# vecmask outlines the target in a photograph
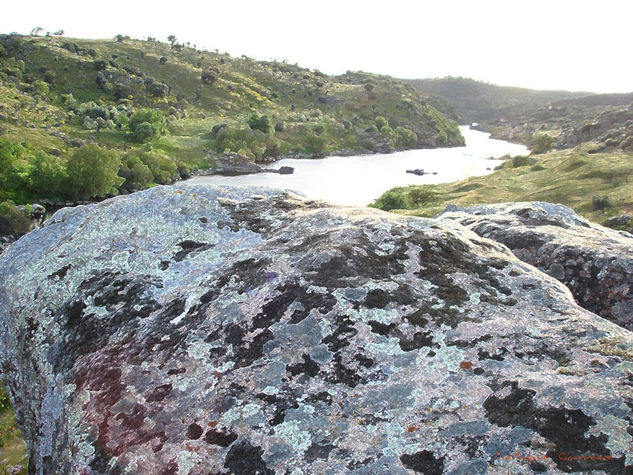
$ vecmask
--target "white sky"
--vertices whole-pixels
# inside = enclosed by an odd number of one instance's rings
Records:
[[[284,60],[331,74],[339,74],[349,70],[360,70],[407,78],[465,76],[498,84],[544,89],[582,90],[600,92],[633,92],[633,0],[443,0],[424,1],[384,0],[380,1],[334,0],[301,1],[273,0],[139,1],[135,0],[81,1],[27,0],[3,2],[0,13],[0,32],[28,33],[33,27],[40,26],[49,31],[63,29],[68,37],[111,38],[119,33],[138,38],[152,36],[162,40],[173,33],[180,41],[238,56],[243,54],[258,59]]]

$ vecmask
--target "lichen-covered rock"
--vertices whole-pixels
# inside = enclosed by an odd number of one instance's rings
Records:
[[[15,242],[0,259],[0,351],[4,383],[9,387],[30,454],[32,473],[272,474],[409,473],[514,473],[587,471],[630,474],[633,436],[633,334],[577,306],[565,286],[514,257],[507,249],[452,222],[392,215],[372,209],[333,207],[286,192],[262,188],[177,185],[157,188],[92,205],[60,210],[44,226]]]
[[[483,237],[489,238],[508,246],[519,259],[537,267],[563,283],[569,288],[579,305],[629,330],[633,330],[633,235],[591,223],[564,206],[542,202],[526,202],[474,206],[462,209],[450,208],[439,216],[443,219],[450,219],[458,222]]]

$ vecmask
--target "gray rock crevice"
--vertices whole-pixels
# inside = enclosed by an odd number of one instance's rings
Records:
[[[471,206],[463,209],[449,208],[437,217],[446,220],[454,220],[483,237],[494,240],[507,246],[519,259],[534,266],[563,283],[569,288],[579,305],[629,330],[633,330],[633,234],[617,231],[592,223],[577,215],[570,209],[562,205],[540,202],[526,202]]]

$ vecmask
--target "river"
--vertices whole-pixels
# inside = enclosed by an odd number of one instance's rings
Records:
[[[274,163],[270,168],[289,166],[294,168],[293,175],[281,175],[273,173],[262,173],[229,177],[216,175],[197,177],[187,180],[187,183],[201,183],[243,185],[258,185],[295,190],[311,198],[321,199],[338,204],[366,206],[390,188],[418,184],[430,184],[457,181],[469,177],[489,174],[502,160],[493,160],[508,154],[512,156],[529,154],[529,150],[524,146],[490,138],[490,134],[473,130],[466,126],[460,126],[461,131],[467,144],[463,147],[411,150],[389,154],[364,155],[343,157],[333,156],[321,159],[283,159]],[[438,173],[419,176],[405,172],[409,169],[423,169],[427,172]]]

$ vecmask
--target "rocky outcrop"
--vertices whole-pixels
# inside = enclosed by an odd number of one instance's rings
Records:
[[[262,167],[252,162],[248,157],[232,152],[226,152],[215,158],[215,167],[212,171],[216,174],[225,175],[240,175],[245,174],[258,173],[262,171]]]
[[[191,176],[212,175],[216,174],[230,176],[259,173],[294,174],[294,167],[284,166],[277,169],[265,168],[251,161],[248,157],[232,152],[226,152],[219,156],[214,156],[214,166],[209,169],[198,170],[191,173]]]
[[[564,285],[519,260],[504,247],[451,221],[398,216],[371,209],[334,207],[269,188],[182,185],[162,187],[58,212],[41,228],[16,241],[0,259],[0,356],[4,383],[9,387],[30,455],[32,473],[234,473],[238,474],[301,473],[529,473],[533,471],[631,473],[633,334],[577,306]]]
[[[619,147],[626,150],[630,147],[633,134],[633,103],[627,107],[608,110],[604,111],[591,121],[580,124],[572,124],[564,127],[559,136],[557,142],[557,147],[562,148],[570,148],[584,142],[593,141],[600,142],[609,147]]]
[[[439,216],[444,220],[454,220],[483,237],[489,238],[508,246],[519,259],[536,267],[562,282],[570,289],[577,302],[583,307],[629,330],[633,330],[633,235],[626,232],[615,231],[590,222],[580,217],[567,207],[543,202],[509,203],[474,206],[462,209],[450,207]]]

